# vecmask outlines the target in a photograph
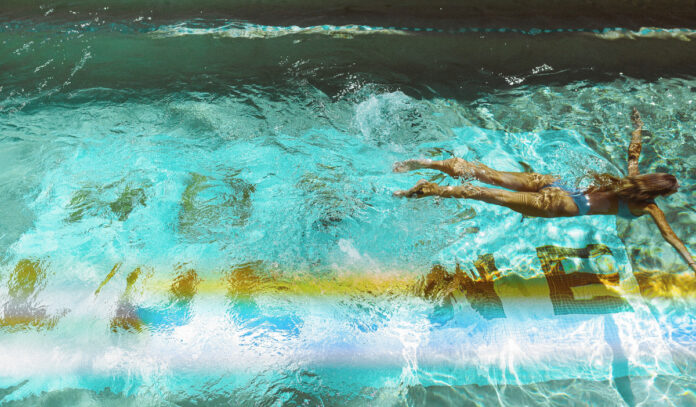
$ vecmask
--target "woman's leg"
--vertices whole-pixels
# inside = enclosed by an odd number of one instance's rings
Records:
[[[448,198],[464,198],[473,199],[509,208],[524,215],[548,218],[574,216],[578,215],[578,207],[571,198],[563,192],[551,190],[545,190],[541,192],[514,192],[501,189],[472,186],[468,184],[457,186],[442,187],[437,184],[428,182],[421,179],[413,188],[403,191],[396,191],[393,195],[399,197],[418,198],[428,196],[438,196]]]
[[[395,163],[393,168],[394,172],[406,172],[426,168],[439,170],[453,177],[467,176],[478,180],[482,182],[518,191],[535,192],[557,180],[554,176],[535,173],[517,172],[506,172],[494,170],[480,163],[473,163],[456,157],[447,160],[437,161],[426,159],[407,160]]]

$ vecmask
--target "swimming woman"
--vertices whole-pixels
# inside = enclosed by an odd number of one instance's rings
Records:
[[[410,189],[396,191],[393,196],[413,198],[433,196],[474,199],[506,207],[525,215],[550,218],[589,215],[616,215],[632,218],[648,214],[653,218],[664,239],[676,249],[692,269],[696,272],[696,263],[681,240],[676,235],[669,225],[663,213],[654,201],[656,196],[667,196],[677,192],[679,185],[674,175],[662,173],[639,174],[638,162],[642,146],[641,134],[643,125],[639,112],[634,107],[631,117],[634,127],[628,151],[628,177],[621,178],[606,174],[593,174],[594,181],[586,190],[578,190],[565,185],[563,181],[551,175],[523,172],[507,172],[497,171],[482,164],[469,162],[459,158],[436,161],[425,159],[408,160],[395,163],[393,172],[404,172],[425,168],[439,170],[453,177],[470,177],[485,183],[510,189],[516,192],[501,189],[482,187],[465,184],[458,186],[442,186],[422,180]]]

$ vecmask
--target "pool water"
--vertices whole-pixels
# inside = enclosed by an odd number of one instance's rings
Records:
[[[501,207],[465,200],[392,198],[392,193],[424,178],[449,186],[465,182],[426,169],[407,174],[392,173],[392,163],[409,158],[445,159],[456,156],[501,170],[551,173],[583,186],[590,171],[625,174],[631,107],[640,109],[645,125],[641,171],[673,173],[683,185],[678,193],[657,201],[678,236],[696,254],[696,110],[695,31],[688,28],[467,26],[444,25],[271,24],[220,18],[158,18],[75,5],[55,11],[46,5],[29,13],[13,2],[0,19],[0,214],[0,401],[8,405],[642,405],[696,403],[695,277],[646,216],[630,222],[610,216],[546,219],[526,217]]]

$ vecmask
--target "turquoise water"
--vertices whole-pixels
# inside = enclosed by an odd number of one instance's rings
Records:
[[[647,218],[628,223],[610,216],[551,219],[528,218],[500,207],[464,200],[396,200],[390,194],[425,178],[452,185],[462,182],[426,170],[407,175],[391,173],[393,162],[409,158],[466,158],[501,170],[552,173],[583,184],[589,171],[625,173],[631,107],[638,107],[646,124],[641,170],[671,172],[681,181],[680,193],[658,201],[676,233],[696,253],[695,89],[693,31],[680,28],[534,28],[332,24],[274,25],[217,19],[158,20],[147,15],[117,16],[76,8],[25,20],[10,13],[0,25],[0,205],[0,287],[3,308],[0,335],[0,399],[8,405],[187,405],[191,404],[300,405],[569,405],[618,405],[693,404],[695,387],[693,276]],[[543,264],[544,246],[578,249],[600,246],[588,255],[568,254],[558,262],[565,271],[593,274],[588,284],[556,283],[571,294],[553,294],[554,281]],[[453,272],[457,263],[474,276],[473,283],[450,290],[452,278],[432,272],[434,264]],[[498,271],[490,280],[474,262],[491,253]]]

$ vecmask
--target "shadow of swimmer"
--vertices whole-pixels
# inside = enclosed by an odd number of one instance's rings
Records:
[[[619,273],[604,274],[576,271],[567,274],[562,264],[564,260],[573,258],[588,259],[613,254],[606,245],[593,244],[581,249],[547,246],[537,248],[537,253],[545,276],[524,279],[516,275],[501,276],[492,254],[481,255],[474,263],[475,271],[464,272],[458,263],[453,273],[448,273],[444,266],[436,265],[416,286],[416,294],[430,300],[438,300],[441,304],[432,312],[431,321],[437,324],[444,324],[452,318],[454,313],[454,304],[463,296],[472,308],[486,320],[506,317],[502,300],[495,288],[496,284],[502,286],[515,287],[519,291],[530,297],[530,290],[539,291],[541,280],[545,280],[548,287],[548,294],[555,315],[582,314],[607,314],[632,310],[631,306],[610,287],[619,285]]]
[[[52,329],[57,322],[67,311],[57,315],[49,315],[46,311],[45,306],[37,305],[36,298],[45,285],[46,274],[43,263],[38,260],[21,259],[17,264],[8,279],[8,298],[2,308],[2,316],[0,320],[0,327],[10,331],[18,331],[30,329]]]
[[[119,300],[116,313],[111,323],[111,329],[116,332],[120,330],[133,331],[142,331],[145,326],[148,330],[162,331],[172,329],[189,323],[192,315],[191,306],[201,280],[194,269],[185,270],[180,265],[177,269],[178,274],[169,288],[166,301],[161,304],[146,307],[133,304],[134,290],[134,285],[143,274],[142,268],[137,268],[128,275],[124,293]]]

